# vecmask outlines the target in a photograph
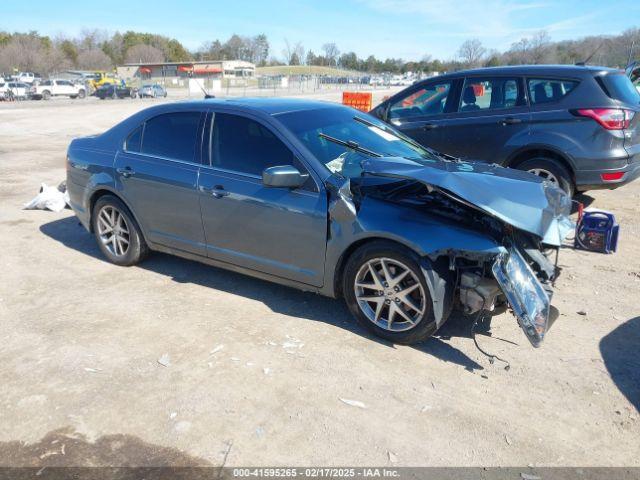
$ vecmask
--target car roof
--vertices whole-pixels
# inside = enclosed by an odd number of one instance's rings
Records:
[[[230,106],[246,112],[258,112],[273,116],[286,113],[332,108],[347,108],[338,103],[315,100],[288,98],[229,98],[223,99],[213,98],[194,101],[179,102],[160,105],[152,108],[159,110],[169,109],[173,105],[178,104],[185,107]]]
[[[502,74],[525,75],[548,75],[555,76],[560,75],[583,76],[587,75],[621,73],[621,70],[607,67],[580,65],[517,65],[511,66],[487,67],[457,71],[430,78],[452,78],[469,75],[498,75]]]

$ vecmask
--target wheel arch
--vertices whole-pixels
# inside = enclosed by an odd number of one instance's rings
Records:
[[[94,234],[93,223],[93,212],[96,202],[101,198],[107,195],[110,195],[116,198],[124,204],[138,226],[146,242],[146,235],[144,230],[134,211],[130,205],[118,192],[106,187],[102,186],[93,192],[89,198],[88,207],[89,231]]]
[[[355,240],[344,249],[337,261],[333,270],[333,289],[334,295],[338,298],[343,296],[342,287],[344,273],[345,267],[349,259],[357,250],[365,245],[376,242],[381,241],[394,244],[410,251],[422,259],[425,255],[420,252],[418,247],[407,242],[404,242],[399,239],[382,235],[373,235]]]
[[[552,147],[540,145],[530,145],[514,153],[504,164],[505,167],[515,168],[520,164],[529,159],[540,157],[546,157],[557,161],[571,173],[572,180],[575,185],[575,169],[570,159],[563,153]]]
[[[338,298],[344,298],[344,293],[342,289],[345,269],[349,259],[357,250],[366,245],[380,241],[398,246],[409,251],[417,256],[419,264],[428,287],[430,296],[433,304],[435,323],[438,329],[445,322],[449,315],[454,304],[455,274],[448,268],[449,262],[449,256],[444,252],[434,257],[430,257],[421,252],[418,247],[394,238],[376,235],[363,238],[353,242],[345,249],[336,265],[333,282],[334,296]]]

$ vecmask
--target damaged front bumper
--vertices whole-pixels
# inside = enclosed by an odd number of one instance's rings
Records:
[[[485,276],[476,271],[466,271],[460,276],[459,291],[459,300],[466,314],[472,314],[484,312],[494,314],[502,310],[500,306],[510,306],[512,311],[524,333],[535,348],[540,346],[548,329],[549,323],[550,301],[550,287],[543,284],[517,247],[508,247],[495,257],[490,263],[492,276]]]
[[[492,272],[502,291],[509,303],[520,326],[531,343],[535,347],[539,347],[547,331],[549,323],[550,300],[549,296],[531,268],[517,248],[513,247],[504,254],[498,256],[492,266]]]

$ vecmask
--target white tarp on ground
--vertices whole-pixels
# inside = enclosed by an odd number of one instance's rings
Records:
[[[65,208],[69,201],[69,197],[66,188],[51,187],[42,182],[39,194],[29,202],[24,205],[24,209],[33,209],[50,210],[56,212],[62,211]]]

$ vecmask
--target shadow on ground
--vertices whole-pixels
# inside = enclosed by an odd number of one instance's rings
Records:
[[[148,443],[133,435],[120,434],[106,435],[99,438],[94,442],[88,441],[86,437],[70,427],[64,427],[47,433],[40,441],[30,444],[20,441],[0,442],[0,465],[33,467],[52,466],[77,466],[81,467],[108,466],[163,466],[168,465],[179,467],[211,466],[209,462],[189,455],[176,449]]]
[[[165,254],[155,253],[137,267],[165,275],[180,283],[190,283],[246,297],[262,302],[273,311],[281,314],[309,319],[335,325],[393,348],[393,344],[372,336],[356,324],[342,301],[324,297],[311,293],[302,292],[295,289]],[[92,235],[87,232],[73,216],[40,225],[41,232],[68,247],[101,261],[105,261]],[[458,364],[470,371],[484,368],[459,350],[437,337],[433,337],[412,347],[447,362]],[[469,320],[461,315],[454,313],[437,336],[448,339],[453,336],[469,337],[470,325]]]
[[[579,192],[574,196],[573,200],[571,213],[573,214],[578,212],[578,203],[582,204],[584,208],[588,208],[594,201],[594,197],[591,196],[584,193]]]
[[[600,351],[606,367],[614,383],[635,408],[640,413],[640,316],[629,320],[612,331],[600,341]]]

